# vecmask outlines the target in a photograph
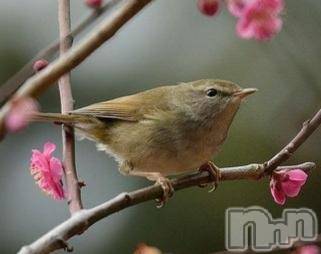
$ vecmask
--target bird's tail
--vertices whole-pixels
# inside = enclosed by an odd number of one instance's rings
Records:
[[[88,120],[88,118],[84,116],[80,115],[69,114],[51,113],[45,113],[37,112],[32,115],[31,121],[40,122],[55,122],[53,123],[72,125],[75,123],[83,122],[87,122]]]

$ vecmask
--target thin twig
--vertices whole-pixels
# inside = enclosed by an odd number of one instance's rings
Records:
[[[0,105],[5,103],[20,86],[29,78],[35,74],[33,69],[33,65],[36,60],[42,59],[51,60],[56,54],[59,50],[60,44],[60,38],[50,44],[45,48],[40,51],[26,64],[16,73],[0,86]],[[68,40],[74,38],[82,32],[87,28],[103,14],[111,9],[122,0],[111,0],[105,4],[100,8],[96,9],[92,9],[89,15],[88,15],[68,34],[66,36],[63,40]]]
[[[28,246],[25,246],[20,250],[19,254],[32,254],[49,253],[55,250],[63,248],[70,247],[67,242],[71,237],[82,233],[85,231],[92,225],[98,221],[108,216],[124,209],[144,202],[162,197],[163,191],[160,185],[154,185],[131,192],[120,194],[114,198],[104,203],[90,209],[84,209],[76,213],[70,218],[53,229]],[[250,165],[235,167],[221,168],[220,171],[222,176],[221,180],[258,179],[264,169],[261,164],[250,164]],[[207,171],[202,171],[181,178],[172,180],[171,182],[175,191],[181,190],[190,187],[212,182],[212,176]],[[315,167],[315,163],[308,162],[300,165],[288,166],[286,168],[290,167],[301,168],[308,171]],[[285,168],[283,167],[277,169],[280,170]]]
[[[321,109],[319,109],[319,110],[314,116],[311,120],[306,120],[308,121],[304,122],[302,128],[292,140],[278,153],[272,158],[269,161],[265,162],[265,170],[264,174],[271,174],[272,171],[278,166],[290,158],[295,151],[299,148],[320,125],[321,123]]]
[[[33,243],[22,248],[19,253],[27,254],[34,253],[49,253],[54,250],[68,246],[66,241],[76,234],[80,234],[97,221],[125,208],[131,206],[150,200],[162,197],[163,191],[160,185],[147,187],[130,193],[124,193],[102,204],[87,210],[82,210],[77,213],[71,218],[67,220],[41,237]],[[291,154],[298,149],[321,123],[321,110],[316,113],[311,121],[306,122],[294,139],[271,159],[267,163],[259,164],[252,164],[238,167],[220,168],[221,176],[220,181],[230,180],[253,179],[258,180],[265,176],[270,176],[271,170],[280,170],[298,168],[308,171],[315,167],[315,163],[311,162],[307,162],[299,165],[289,166],[279,166],[290,157],[288,152],[284,152],[285,149],[290,149]],[[175,191],[193,186],[198,186],[212,181],[212,176],[207,172],[202,171],[195,174],[184,177],[171,181]]]
[[[0,111],[0,136],[4,136],[6,132],[3,122],[6,114],[9,112],[12,99],[16,99],[29,96],[34,97],[38,96],[61,77],[64,74],[68,72],[77,66],[106,41],[115,35],[118,30],[148,4],[153,0],[130,0],[125,3],[109,17],[104,20],[98,27],[94,29],[94,32],[87,37],[81,42],[70,50],[63,56],[53,62],[43,70],[26,81],[17,91],[14,95],[11,100],[4,104]]]
[[[62,129],[63,151],[63,162],[66,182],[67,188],[68,202],[70,213],[73,214],[83,208],[81,197],[80,185],[78,180],[75,162],[75,140],[74,131],[71,126],[63,125]],[[65,40],[61,40],[60,47],[60,54],[62,55],[66,53],[71,48],[72,44],[72,38],[67,36],[70,32],[70,0],[58,0],[58,18],[60,39],[61,38]],[[63,115],[69,111],[73,110],[73,104],[74,104],[71,87],[71,78],[70,73],[66,73],[58,80],[59,86],[60,95],[61,103],[61,111]]]

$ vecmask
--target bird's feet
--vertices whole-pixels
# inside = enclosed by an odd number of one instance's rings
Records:
[[[172,185],[170,180],[168,178],[161,176],[159,176],[156,180],[156,184],[158,184],[162,187],[163,191],[163,195],[161,198],[157,199],[156,200],[157,204],[156,207],[159,208],[163,207],[167,201],[168,201],[170,197],[172,197],[174,193],[174,189]]]
[[[213,181],[210,183],[202,184],[198,185],[203,188],[206,187],[210,187],[209,193],[215,190],[217,188],[219,180],[220,180],[221,176],[220,170],[219,169],[213,162],[209,161],[201,166],[200,165],[199,171],[205,171],[209,172],[211,177]]]
[[[161,173],[157,172],[146,172],[138,171],[134,170],[134,167],[132,163],[128,161],[124,161],[121,165],[119,169],[122,174],[136,176],[144,177],[151,181],[153,181],[160,185],[163,191],[163,195],[160,199],[156,199],[157,204],[157,208],[160,208],[164,206],[164,205],[174,193],[174,189],[172,185],[170,180],[162,175]]]

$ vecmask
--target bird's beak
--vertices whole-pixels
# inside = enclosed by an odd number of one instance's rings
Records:
[[[243,89],[234,93],[233,96],[235,96],[241,99],[243,99],[249,95],[254,93],[259,90],[255,88],[246,88],[244,89]]]

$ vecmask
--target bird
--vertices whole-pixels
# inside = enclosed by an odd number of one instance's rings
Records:
[[[98,150],[104,151],[113,157],[119,164],[119,171],[125,175],[144,177],[161,185],[164,191],[162,205],[174,191],[169,180],[169,176],[184,174],[209,167],[216,180],[218,176],[218,168],[210,161],[217,152],[226,139],[231,124],[241,104],[247,96],[258,90],[254,88],[242,88],[238,85],[230,81],[217,79],[203,79],[195,81],[184,82],[173,85],[163,85],[134,94],[96,103],[71,111],[66,114],[54,113],[35,113],[34,121],[48,121],[72,126],[75,130],[77,135],[96,142]]]

